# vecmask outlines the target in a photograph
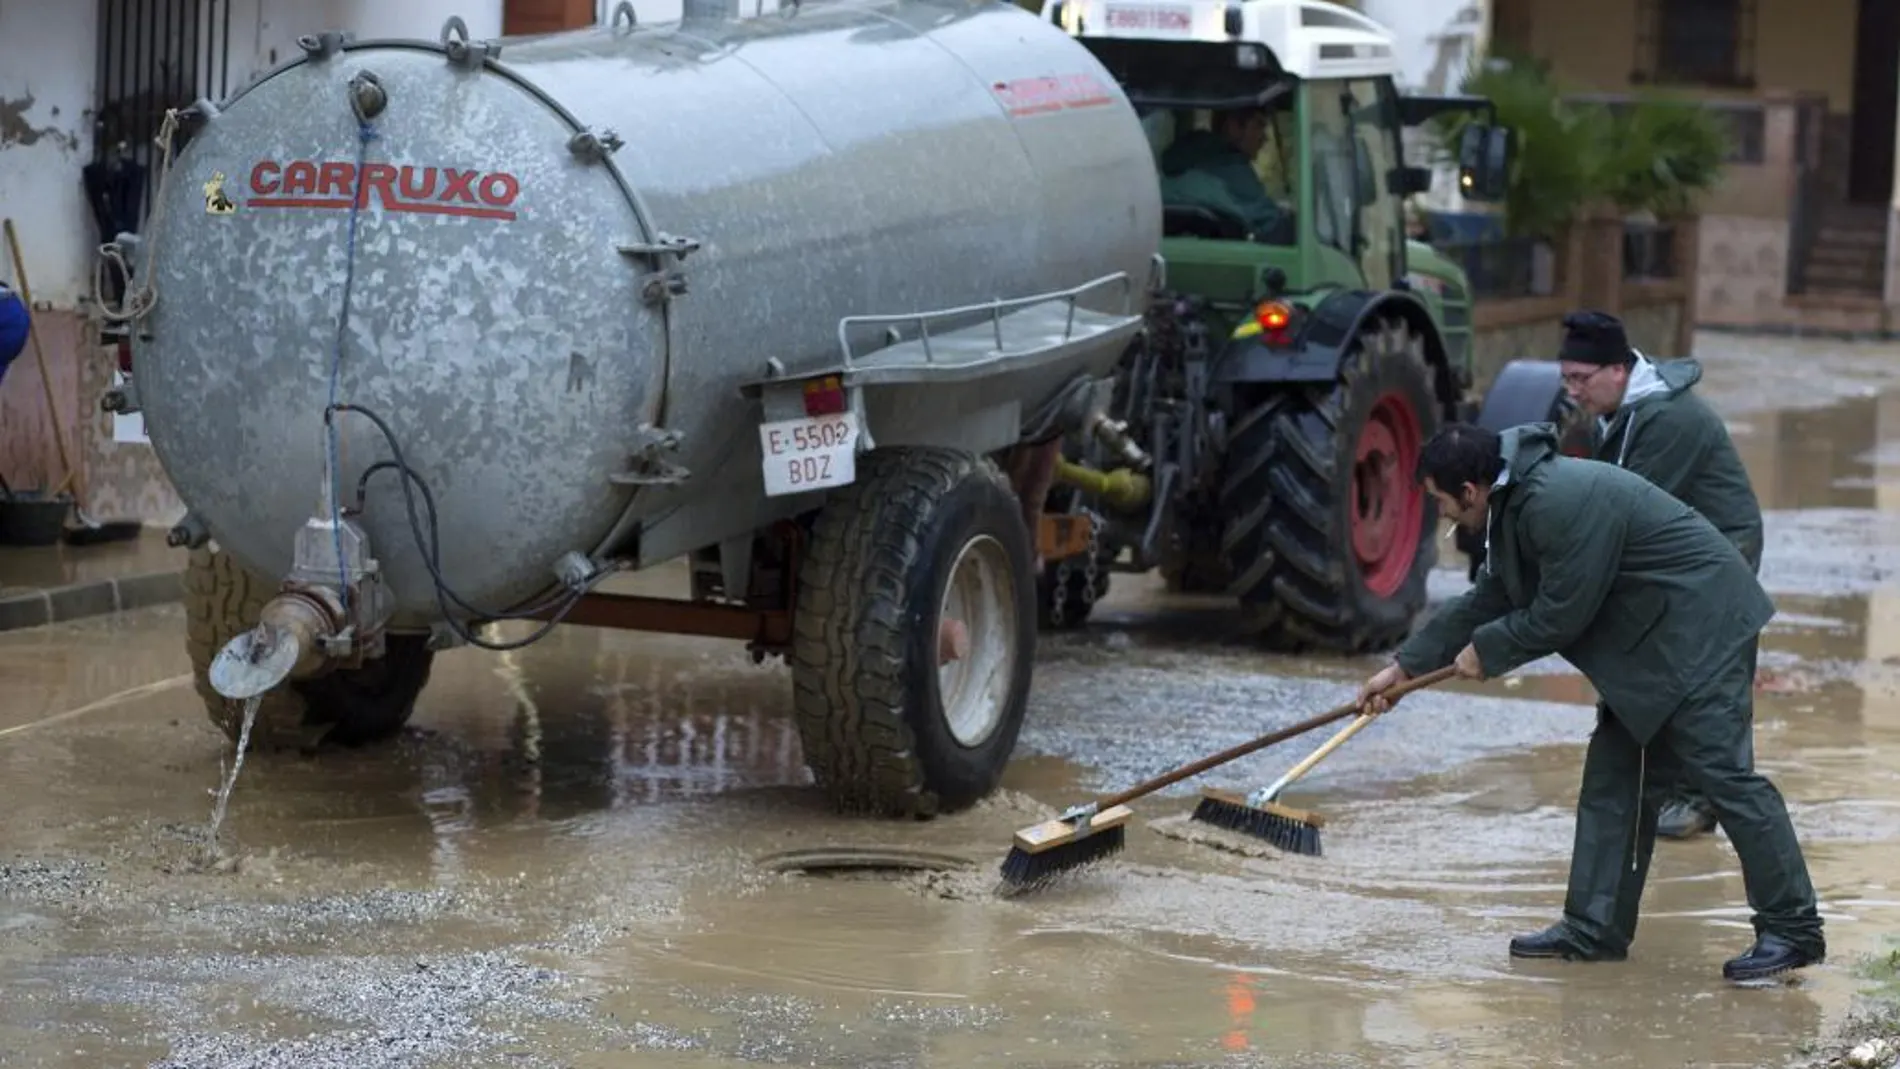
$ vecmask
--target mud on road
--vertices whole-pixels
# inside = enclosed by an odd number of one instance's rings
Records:
[[[1770,515],[1765,579],[1782,611],[1767,637],[1757,712],[1759,761],[1787,797],[1823,899],[1832,959],[1793,985],[1750,991],[1721,985],[1718,965],[1750,941],[1739,871],[1724,839],[1659,846],[1632,960],[1605,967],[1510,962],[1505,940],[1552,920],[1561,900],[1583,736],[1591,723],[1588,686],[1553,659],[1509,679],[1414,696],[1323,765],[1288,796],[1327,815],[1323,859],[1283,856],[1186,824],[1198,781],[1139,803],[1124,855],[1035,897],[996,898],[993,877],[1014,830],[1065,804],[1342,702],[1374,663],[1264,657],[1230,641],[1225,607],[1124,578],[1085,633],[1045,638],[1026,735],[1003,791],[973,811],[920,824],[837,819],[809,789],[789,711],[788,673],[720,642],[567,630],[519,654],[456,651],[441,658],[410,734],[375,750],[247,759],[222,834],[223,864],[203,865],[205,827],[230,749],[205,723],[188,683],[175,607],[0,637],[0,1065],[213,1067],[1230,1065],[1780,1066],[1845,1023],[1863,982],[1851,965],[1900,928],[1900,391],[1883,392],[1881,358],[1900,368],[1893,347],[1822,351],[1812,363],[1842,372],[1824,383],[1762,379],[1790,364],[1767,343],[1705,336],[1708,391],[1729,415]],[[1248,787],[1276,775],[1294,756],[1269,750],[1199,782]],[[918,867],[857,871],[852,851],[902,855]],[[1435,577],[1437,597],[1463,588],[1461,559]]]

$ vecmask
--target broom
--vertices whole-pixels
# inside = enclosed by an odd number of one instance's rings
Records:
[[[1220,765],[1343,719],[1360,710],[1357,701],[1198,760],[1125,790],[1067,810],[1057,818],[1016,831],[1012,848],[1000,867],[1004,886],[1017,889],[1040,887],[1059,874],[1094,863],[1120,851],[1125,846],[1126,824],[1133,814],[1124,804]],[[1450,666],[1388,691],[1394,701],[1408,691],[1448,678],[1453,671]]]
[[[1307,856],[1321,856],[1320,831],[1324,821],[1318,813],[1277,804],[1279,794],[1381,714],[1362,713],[1268,787],[1245,796],[1229,791],[1206,787],[1191,819],[1259,838],[1280,849]],[[1447,666],[1397,685],[1386,692],[1387,699],[1394,704],[1407,693],[1439,683],[1455,674],[1455,666]]]

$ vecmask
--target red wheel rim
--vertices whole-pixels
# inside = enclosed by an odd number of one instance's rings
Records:
[[[1418,418],[1408,399],[1398,392],[1389,392],[1376,399],[1358,438],[1351,484],[1351,543],[1366,588],[1377,597],[1391,597],[1405,581],[1418,554],[1418,534],[1424,509],[1423,491],[1412,478],[1417,463],[1421,438]]]

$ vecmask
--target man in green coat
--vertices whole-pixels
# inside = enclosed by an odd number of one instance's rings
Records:
[[[1610,464],[1561,456],[1554,426],[1532,423],[1500,433],[1451,423],[1423,447],[1417,474],[1444,514],[1485,539],[1487,554],[1477,583],[1430,618],[1361,689],[1369,711],[1383,711],[1382,691],[1403,680],[1452,663],[1467,678],[1493,678],[1555,652],[1581,671],[1605,699],[1585,756],[1568,890],[1562,921],[1541,932],[1511,940],[1513,957],[1618,960],[1627,957],[1654,843],[1658,802],[1655,780],[1683,776],[1709,799],[1740,860],[1757,939],[1750,949],[1723,965],[1726,979],[1757,980],[1824,960],[1825,944],[1814,891],[1782,797],[1769,781],[1741,763],[1741,736],[1751,729],[1751,644],[1775,609],[1738,550],[1701,515],[1641,477]]]
[[[1254,161],[1265,144],[1269,113],[1260,107],[1220,111],[1215,116],[1213,130],[1188,130],[1177,137],[1160,158],[1160,185],[1164,203],[1205,207],[1230,216],[1242,224],[1251,239],[1271,244],[1294,244],[1293,217],[1271,196],[1254,168]]]
[[[1720,417],[1692,391],[1703,371],[1693,358],[1654,363],[1630,347],[1621,321],[1604,313],[1584,310],[1566,317],[1558,360],[1563,383],[1572,400],[1595,419],[1594,457],[1639,474],[1697,511],[1734,544],[1757,575],[1764,545],[1761,510],[1744,466]],[[1712,831],[1717,824],[1713,807],[1693,787],[1679,783],[1659,815],[1657,835],[1685,840]],[[1745,768],[1753,768],[1753,730],[1743,736]],[[1751,680],[1757,650],[1751,645]]]

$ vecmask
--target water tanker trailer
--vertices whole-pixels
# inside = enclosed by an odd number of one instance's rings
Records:
[[[1125,95],[1086,47],[1018,6],[982,0],[829,0],[740,20],[690,4],[680,22],[644,28],[623,3],[607,26],[553,35],[474,42],[453,19],[437,41],[305,37],[301,54],[232,97],[178,111],[152,223],[106,250],[132,266],[133,387],[108,396],[108,408],[143,412],[154,450],[189,511],[172,540],[191,548],[189,644],[213,721],[237,738],[246,700],[260,700],[252,738],[359,743],[393,735],[409,717],[438,651],[463,644],[513,649],[559,623],[728,637],[790,660],[804,754],[819,785],[843,805],[917,814],[966,806],[994,788],[1023,720],[1035,647],[1037,567],[1087,548],[1088,526],[1041,512],[1065,436],[1133,446],[1103,414],[1117,361],[1136,340],[1159,268],[1160,202],[1149,145]],[[608,575],[689,559],[691,599],[657,599],[599,590]]]

